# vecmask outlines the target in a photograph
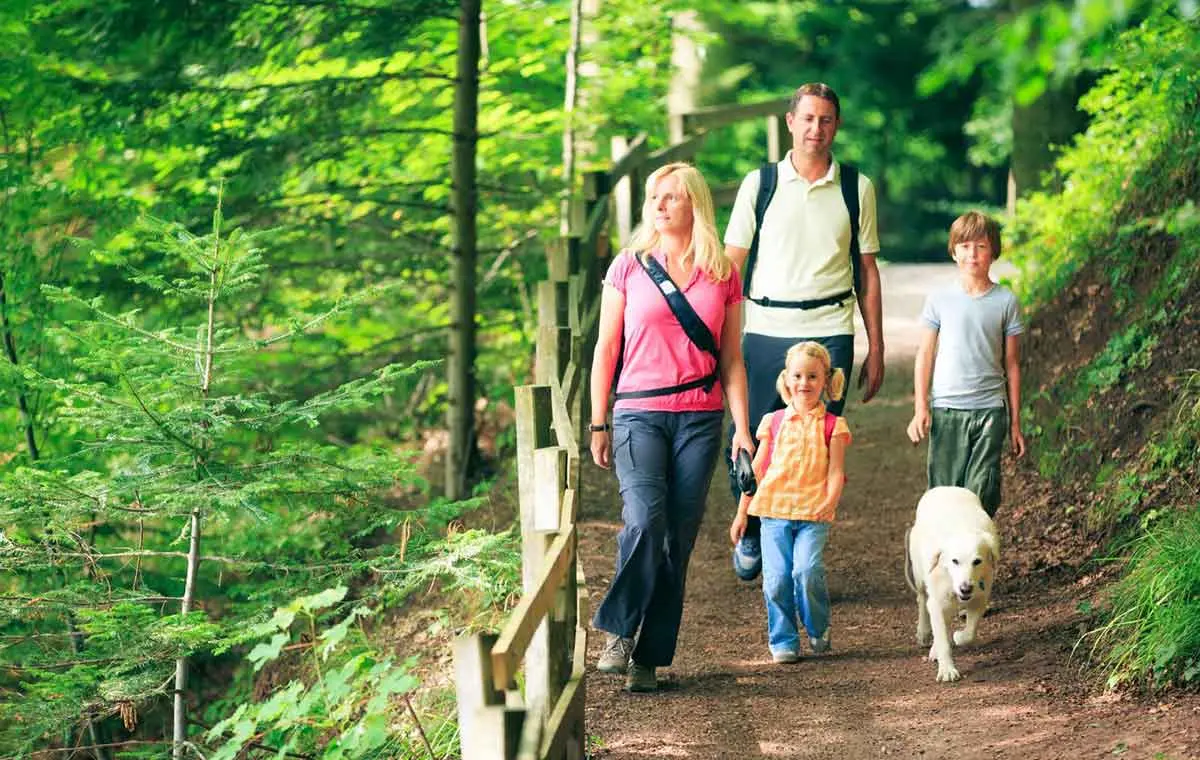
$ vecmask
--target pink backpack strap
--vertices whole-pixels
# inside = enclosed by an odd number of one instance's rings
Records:
[[[837,419],[838,416],[826,411],[824,431],[827,448],[831,446],[831,442]],[[843,475],[844,482],[848,481],[848,477]]]
[[[770,429],[771,433],[770,438],[767,443],[767,449],[765,453],[762,470],[764,476],[769,468],[772,459],[774,447],[784,419],[785,410],[781,409],[773,412],[771,418]]]

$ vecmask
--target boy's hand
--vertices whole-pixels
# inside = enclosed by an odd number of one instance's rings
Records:
[[[1026,451],[1026,444],[1020,429],[1013,425],[1011,433],[1011,442],[1014,455],[1018,458],[1023,457]]]
[[[747,518],[745,514],[739,513],[734,519],[730,527],[730,534],[731,542],[735,545],[740,541],[746,529]]]
[[[931,426],[931,417],[928,411],[923,409],[914,413],[914,415],[907,428],[907,434],[913,444],[917,445],[927,436]]]

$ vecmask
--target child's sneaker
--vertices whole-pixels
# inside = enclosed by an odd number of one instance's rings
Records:
[[[744,536],[735,545],[733,552],[733,564],[735,573],[741,580],[751,581],[758,577],[761,571],[761,550],[759,537]]]
[[[828,628],[820,638],[809,638],[810,645],[814,654],[819,654],[827,652],[831,650],[830,629]]]
[[[801,658],[797,651],[789,650],[772,651],[772,659],[775,664],[789,664],[799,662]]]
[[[622,637],[612,634],[606,634],[606,640],[604,648],[597,663],[597,670],[604,673],[617,674],[625,674],[629,669],[630,658],[634,643],[632,638]]]

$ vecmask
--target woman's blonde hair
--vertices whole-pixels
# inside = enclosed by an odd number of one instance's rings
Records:
[[[829,399],[835,401],[842,399],[845,388],[845,374],[841,368],[832,368],[831,357],[827,349],[820,343],[813,341],[804,341],[791,346],[786,353],[784,369],[780,373],[777,379],[777,390],[782,399],[790,405],[792,401],[792,395],[787,386],[787,378],[788,366],[801,356],[806,356],[818,359],[824,367],[826,374],[826,384],[823,394]]]
[[[691,241],[683,255],[684,261],[691,257],[694,264],[714,282],[722,282],[728,279],[732,271],[732,262],[725,254],[717,233],[713,200],[708,186],[700,172],[693,166],[684,162],[674,162],[661,167],[649,175],[646,183],[641,222],[633,234],[628,248],[643,258],[658,245],[660,235],[653,225],[655,185],[663,178],[670,175],[675,175],[691,204],[693,216]]]

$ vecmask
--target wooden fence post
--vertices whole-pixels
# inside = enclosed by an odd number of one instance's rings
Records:
[[[494,689],[490,652],[497,638],[493,633],[459,636],[454,643],[454,660],[461,753],[463,760],[509,760],[516,756],[526,714],[523,708],[505,706],[505,694]]]
[[[780,162],[791,146],[791,136],[788,130],[784,115],[773,115],[766,116],[767,150],[767,161],[773,163]]]
[[[522,545],[522,572],[523,590],[527,595],[533,591],[542,571],[544,556],[554,536],[538,532],[534,526],[537,500],[536,450],[554,445],[551,389],[545,385],[515,387],[518,488]],[[525,653],[526,703],[546,705],[546,686],[550,681],[551,645],[548,621],[542,620]]]

